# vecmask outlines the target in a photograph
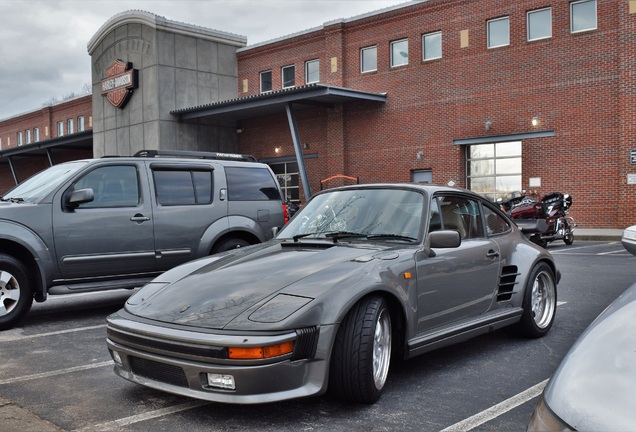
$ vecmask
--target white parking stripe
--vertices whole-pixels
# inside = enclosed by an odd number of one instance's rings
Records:
[[[519,406],[540,395],[548,380],[546,380],[490,408],[462,421],[443,429],[441,432],[462,431],[466,431],[471,430]]]
[[[46,337],[63,334],[71,333],[81,331],[92,330],[106,327],[106,324],[101,324],[99,325],[91,326],[75,328],[70,329],[51,332],[35,334],[31,335],[25,335],[21,334],[19,329],[6,331],[0,333],[0,343],[3,342],[31,339],[35,338]]]
[[[122,427],[134,424],[143,421],[172,414],[206,405],[211,402],[199,400],[183,404],[151,411],[146,413],[132,416],[100,424],[87,426],[79,429],[75,429],[74,432],[103,431],[119,431]],[[208,424],[205,428],[206,431],[220,430],[222,429],[212,429]]]
[[[64,369],[37,374],[33,374],[25,376],[20,377],[16,377],[8,379],[0,380],[0,385],[7,384],[13,384],[15,383],[33,380],[71,373],[79,371],[88,370],[101,367],[112,365],[114,364],[112,360],[96,363],[80,366]]]

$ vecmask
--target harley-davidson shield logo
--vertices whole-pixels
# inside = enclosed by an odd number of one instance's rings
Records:
[[[137,78],[138,70],[132,68],[132,63],[116,59],[111,66],[106,69],[106,78],[101,81],[101,94],[106,97],[109,102],[114,106],[118,108],[124,108],[126,104],[129,100],[135,88],[137,88]]]

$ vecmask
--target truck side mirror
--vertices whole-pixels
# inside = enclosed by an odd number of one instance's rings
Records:
[[[94,192],[92,188],[88,188],[82,189],[75,190],[71,193],[66,202],[65,207],[70,210],[74,210],[80,205],[84,203],[91,202],[94,200]]]

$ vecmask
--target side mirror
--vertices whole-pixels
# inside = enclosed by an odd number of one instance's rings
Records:
[[[66,208],[73,210],[77,208],[80,205],[84,203],[90,202],[94,200],[94,192],[92,188],[88,188],[84,189],[79,189],[72,192],[69,197],[66,203]]]
[[[450,230],[442,230],[438,231],[434,231],[428,234],[429,240],[430,248],[458,248],[461,244],[461,237],[458,231]]]

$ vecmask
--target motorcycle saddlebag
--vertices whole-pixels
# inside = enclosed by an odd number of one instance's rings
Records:
[[[533,219],[538,218],[542,216],[544,211],[542,204],[538,202],[531,202],[526,204],[520,205],[512,209],[510,214],[513,219]]]

